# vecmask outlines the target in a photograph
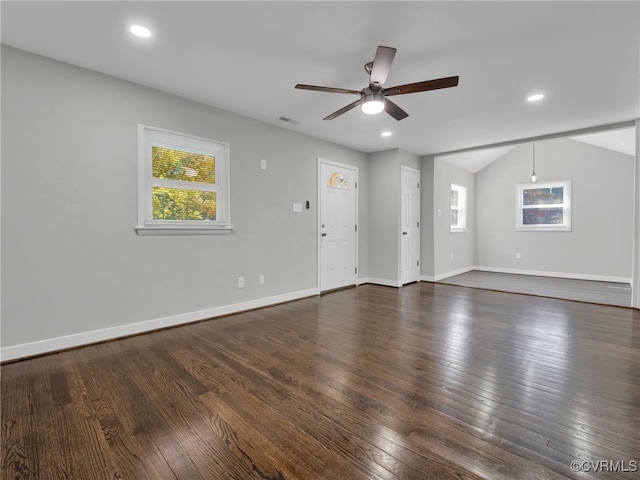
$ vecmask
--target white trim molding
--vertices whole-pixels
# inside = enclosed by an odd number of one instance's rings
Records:
[[[635,153],[634,198],[634,223],[633,238],[632,275],[633,279],[631,283],[632,287],[632,293],[631,306],[640,310],[640,118],[635,121],[636,138]]]
[[[454,276],[466,273],[472,271],[476,269],[476,267],[470,266],[471,267],[466,267],[452,271],[451,271],[436,275],[430,280],[428,281],[433,281],[435,282]]]
[[[369,277],[364,281],[360,281],[359,285],[360,284],[366,283],[384,286],[392,287],[396,287],[398,288],[402,286],[401,282],[398,280],[385,279],[377,278],[373,278]]]
[[[630,284],[632,279],[629,277],[622,277],[598,275],[561,272],[556,272],[532,270],[527,270],[504,268],[500,268],[480,266],[476,266],[471,269],[474,270],[501,273],[537,276],[572,279],[579,280],[585,280],[606,282]]]
[[[53,338],[17,345],[0,348],[0,361],[5,362],[49,353],[57,351],[115,339],[195,322],[286,302],[318,295],[318,288],[304,290],[228,305],[129,324]]]
[[[433,276],[421,276],[420,281],[437,282],[450,277],[474,271],[480,271],[511,274],[549,277],[556,278],[562,278],[580,280],[587,280],[616,283],[631,284],[633,279],[626,277],[622,277],[598,275],[557,272],[503,268],[480,266],[473,266],[447,272]]]

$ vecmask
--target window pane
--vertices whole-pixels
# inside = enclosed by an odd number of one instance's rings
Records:
[[[452,189],[451,192],[451,206],[454,207],[459,207],[459,194],[458,190]]]
[[[522,225],[562,225],[564,220],[564,208],[526,208],[522,210]]]
[[[563,204],[564,200],[564,187],[556,187],[552,188],[541,188],[523,189],[523,205],[540,205]]]
[[[349,185],[348,180],[345,174],[340,172],[334,172],[330,177],[328,181],[328,187],[335,188],[345,189],[349,189]]]
[[[458,223],[459,215],[459,211],[455,209],[452,209],[451,212],[451,226],[455,227],[459,226]]]
[[[216,192],[209,192],[194,190],[169,188],[163,187],[153,187],[153,220],[177,220],[200,221],[208,220],[211,221],[216,221],[217,203]]]
[[[152,163],[153,177],[155,178],[215,184],[215,157],[201,154],[156,146],[152,146]]]

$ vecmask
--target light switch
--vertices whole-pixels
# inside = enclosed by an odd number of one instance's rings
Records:
[[[302,213],[303,211],[303,205],[300,203],[294,203],[293,206],[293,212],[298,213]]]

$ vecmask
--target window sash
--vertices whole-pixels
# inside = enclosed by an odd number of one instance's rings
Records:
[[[466,231],[466,216],[467,204],[466,187],[454,184],[451,184],[450,226],[450,232],[462,232]]]

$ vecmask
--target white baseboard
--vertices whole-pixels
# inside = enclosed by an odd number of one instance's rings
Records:
[[[4,362],[76,347],[132,335],[207,319],[304,298],[318,294],[318,288],[310,289],[223,306],[140,322],[70,335],[17,345],[0,348],[0,361]]]
[[[632,279],[625,277],[605,276],[601,275],[583,274],[560,272],[555,272],[532,270],[515,269],[479,266],[472,266],[432,276],[421,275],[420,281],[435,282],[440,281],[453,276],[469,272],[473,270],[500,273],[538,276],[584,280],[631,284]]]
[[[432,281],[438,281],[454,276],[469,272],[478,268],[471,266],[470,267],[466,267],[452,271],[447,272],[440,274],[434,276]]]
[[[598,275],[569,273],[563,272],[555,272],[531,270],[514,269],[479,266],[475,266],[469,270],[473,270],[501,273],[538,276],[584,280],[631,284],[632,279],[629,277],[619,277]]]
[[[398,288],[402,286],[401,282],[399,280],[395,280],[376,278],[372,278],[370,277],[366,279],[366,282],[361,282],[363,283],[367,283],[379,285],[384,286],[394,287]]]

